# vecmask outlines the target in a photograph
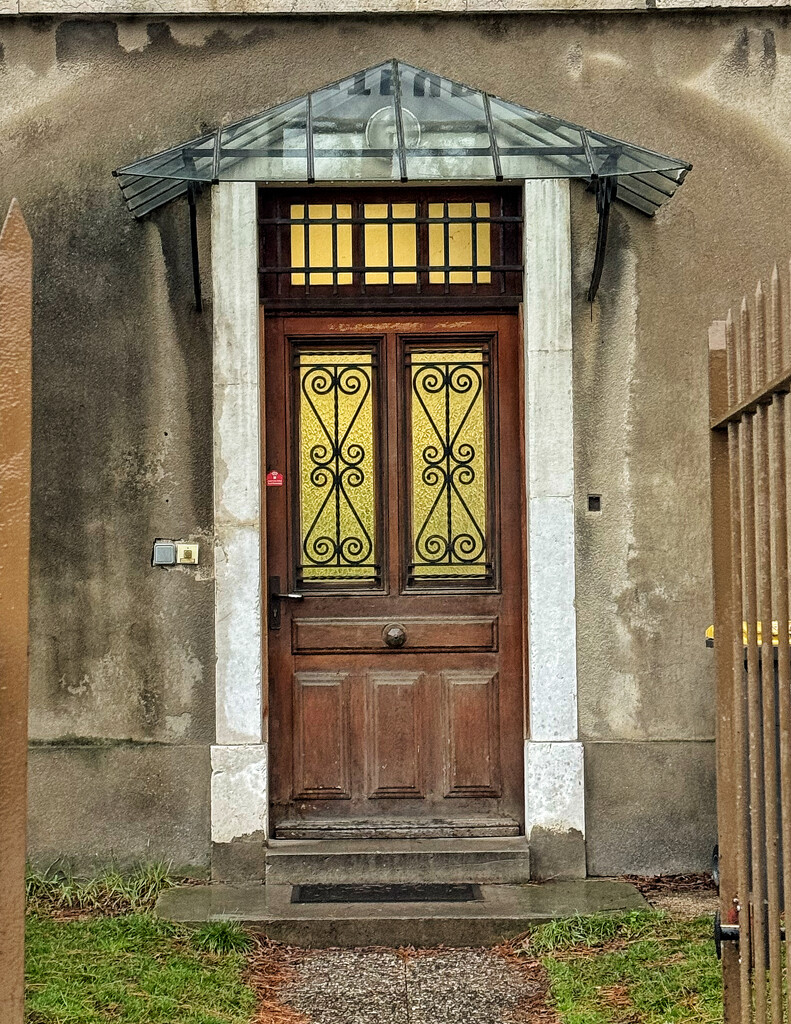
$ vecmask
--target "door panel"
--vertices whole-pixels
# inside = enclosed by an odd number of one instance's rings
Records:
[[[499,713],[498,676],[485,670],[459,670],[441,672],[441,686],[447,755],[445,796],[449,798],[495,798],[500,796]]]
[[[422,746],[421,697],[419,690],[423,677],[419,672],[387,671],[369,671],[368,676],[368,704],[366,716],[367,739],[366,749],[369,753],[369,781],[368,790],[372,799],[423,798],[421,751]]]
[[[351,798],[349,757],[350,745],[349,677],[347,673],[327,671],[303,671],[294,673],[293,688],[295,716],[294,744],[294,786],[296,799],[309,800],[347,799]]]
[[[266,466],[285,485],[267,488],[267,560],[271,591],[302,596],[269,599],[271,816],[276,836],[516,834],[523,826],[522,477],[517,329],[514,317],[492,315],[451,319],[296,318],[267,321],[265,352]]]

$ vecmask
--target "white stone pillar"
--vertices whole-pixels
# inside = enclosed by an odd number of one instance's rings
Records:
[[[526,180],[524,190],[525,286],[525,378],[526,480],[528,504],[528,580],[529,732],[525,756],[526,830],[531,848],[531,869],[540,878],[585,875],[583,749],[578,736],[576,643],[573,413],[571,295],[571,256],[569,182],[563,179]]]
[[[246,837],[265,838],[267,822],[267,752],[263,721],[265,664],[262,648],[262,577],[261,448],[259,344],[260,316],[258,291],[256,185],[248,182],[224,182],[213,187],[212,206],[214,506],[215,552],[216,741],[212,749],[212,840],[219,844]]]

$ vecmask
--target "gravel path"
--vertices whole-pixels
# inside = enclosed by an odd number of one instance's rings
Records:
[[[294,1013],[294,1019],[314,1024],[513,1024],[534,1019],[531,1009],[537,1003],[542,1004],[545,984],[541,967],[529,961],[517,963],[493,950],[450,949],[427,951],[369,950],[329,950],[308,952],[299,964],[294,964],[290,979],[278,989],[278,999]]]

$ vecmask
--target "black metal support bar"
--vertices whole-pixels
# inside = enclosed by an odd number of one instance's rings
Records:
[[[581,129],[581,136],[585,155],[589,168],[590,174],[593,181],[598,177],[596,167],[594,163],[590,142],[586,129]]]
[[[307,182],[311,184],[315,182],[315,161],[313,131],[312,97],[309,92],[306,99],[306,144],[307,166]]]
[[[606,253],[610,208],[617,195],[617,179],[613,177],[595,178],[596,200],[598,219],[598,230],[594,263],[591,280],[587,295],[588,301],[592,303],[596,296],[600,284]]]
[[[219,180],[221,153],[222,126],[219,126],[216,131],[214,141],[214,145],[212,165],[212,184],[218,184]]]
[[[197,190],[194,184],[190,183],[188,187],[188,197],[190,230],[193,282],[195,301],[195,308],[198,313],[202,313],[202,294],[200,274],[197,226],[197,219],[196,198]]]
[[[496,181],[503,181],[503,176],[499,149],[493,124],[489,94],[484,91],[482,94],[490,143],[491,152]]]
[[[392,60],[392,71],[396,125],[397,133],[399,167],[401,183],[408,182],[405,140],[401,100],[401,86],[398,61]]]

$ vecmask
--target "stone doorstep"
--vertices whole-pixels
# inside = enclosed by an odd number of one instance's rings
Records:
[[[155,912],[164,919],[191,924],[213,921],[236,921],[276,941],[310,948],[384,946],[490,946],[524,933],[530,926],[557,918],[643,908],[648,905],[636,888],[628,883],[606,879],[589,879],[572,881],[516,885],[481,885],[483,900],[467,903],[291,904],[291,884],[245,885],[214,884],[177,887],[161,893]]]
[[[387,840],[360,840],[270,841],[265,853],[266,884],[295,884],[315,882],[339,883],[430,882],[470,882],[492,884],[528,882],[530,878],[529,850],[525,837],[507,838]]]

